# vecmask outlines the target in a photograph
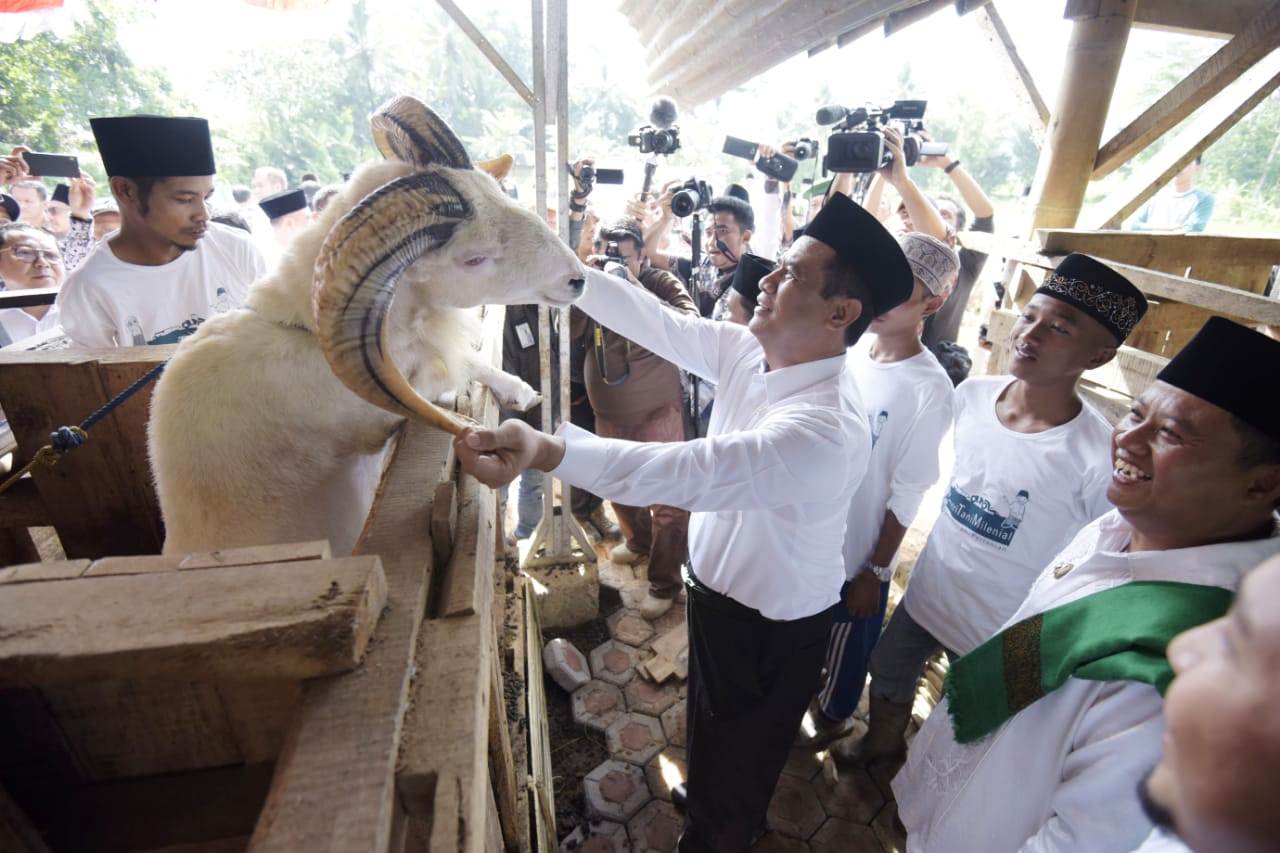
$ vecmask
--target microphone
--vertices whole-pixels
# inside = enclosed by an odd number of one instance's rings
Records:
[[[652,126],[661,129],[669,129],[676,123],[678,116],[678,110],[676,102],[670,97],[662,96],[655,100],[650,110],[649,119]]]
[[[849,114],[849,110],[841,105],[835,104],[830,104],[819,108],[816,113],[815,120],[818,125],[829,125],[834,124],[842,119]]]

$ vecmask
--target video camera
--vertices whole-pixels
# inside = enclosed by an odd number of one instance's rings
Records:
[[[818,110],[815,119],[819,125],[835,125],[827,143],[827,152],[823,161],[824,171],[848,173],[869,173],[891,163],[894,155],[886,149],[883,127],[893,124],[903,133],[903,150],[905,165],[914,166],[922,156],[944,155],[948,149],[947,143],[926,142],[918,133],[924,129],[923,121],[927,100],[900,100],[886,108],[860,107],[852,110],[839,105],[827,105]]]
[[[584,191],[589,193],[596,183],[603,184],[614,184],[619,185],[624,183],[624,173],[622,169],[598,168],[588,164],[582,164],[579,174],[578,180]]]
[[[815,156],[818,150],[818,141],[807,138],[800,138],[792,142],[793,152],[792,156],[799,161],[807,160]]]
[[[757,159],[759,144],[731,136],[726,136],[723,153],[753,161],[758,169],[767,176],[785,182],[790,181],[798,167],[798,160],[779,152],[768,158]]]
[[[638,148],[641,154],[657,154],[668,155],[680,149],[679,129],[675,127],[661,129],[646,125],[627,137],[628,145]]]
[[[683,219],[698,210],[707,208],[713,197],[712,187],[704,181],[695,178],[691,178],[683,184],[673,189],[673,195],[671,201],[672,214]]]

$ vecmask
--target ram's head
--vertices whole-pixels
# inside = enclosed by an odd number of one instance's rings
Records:
[[[386,343],[386,317],[401,280],[431,288],[436,304],[464,306],[531,303],[566,305],[581,294],[586,272],[574,253],[551,230],[541,217],[509,199],[496,183],[512,166],[509,155],[474,166],[459,140],[443,120],[415,98],[397,97],[380,107],[371,119],[374,140],[384,157],[412,165],[415,170],[372,191],[340,219],[328,233],[316,262],[312,302],[322,348],[335,375],[364,400],[396,414],[419,417],[457,435],[464,422],[420,397],[390,359]]]

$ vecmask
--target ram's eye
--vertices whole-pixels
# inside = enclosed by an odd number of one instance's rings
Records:
[[[487,259],[486,256],[481,255],[469,258],[465,261],[465,265],[473,267],[480,265]]]

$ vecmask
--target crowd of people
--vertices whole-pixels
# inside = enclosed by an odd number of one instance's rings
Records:
[[[593,158],[573,164],[568,235],[590,274],[564,333],[571,338],[571,409],[557,434],[541,433],[542,411],[507,412],[498,430],[469,432],[456,443],[463,466],[494,487],[519,481],[513,544],[538,528],[546,472],[573,486],[572,513],[600,538],[616,537],[614,563],[648,563],[644,617],[658,619],[686,592],[690,646],[686,820],[680,850],[745,851],[764,831],[768,803],[792,745],[827,748],[841,765],[904,764],[892,783],[911,851],[1267,849],[1280,834],[1270,797],[1280,734],[1268,720],[1280,623],[1268,605],[1280,562],[1252,571],[1280,551],[1280,397],[1264,392],[1280,367],[1280,342],[1222,318],[1212,318],[1113,427],[1078,395],[1081,374],[1110,362],[1148,309],[1141,291],[1107,265],[1082,255],[1068,255],[1024,306],[1012,330],[1010,375],[969,377],[969,358],[956,339],[986,258],[956,245],[958,230],[994,231],[994,207],[953,151],[915,166],[942,170],[957,192],[930,197],[911,176],[898,132],[888,128],[885,143],[892,157],[856,200],[852,175],[839,174],[800,211],[790,185],[769,179],[756,194],[734,184],[677,215],[673,201],[688,185],[674,180],[611,211],[593,206]],[[176,343],[214,314],[242,306],[247,291],[339,190],[305,174],[292,189],[283,170],[262,166],[224,209],[213,210],[215,159],[204,119],[130,116],[91,120],[111,197],[86,174],[53,187],[29,172],[21,148],[0,159],[0,277],[6,290],[56,289],[56,302],[0,311],[4,345],[58,332],[71,346],[104,347]],[[949,435],[954,450],[942,507],[901,601],[885,625],[890,585],[903,541],[927,491],[943,476],[939,450]],[[540,387],[538,306],[507,309],[503,368]],[[907,748],[912,696],[926,660],[940,651],[952,660],[943,700]],[[854,737],[854,710],[869,691],[870,727]]]

